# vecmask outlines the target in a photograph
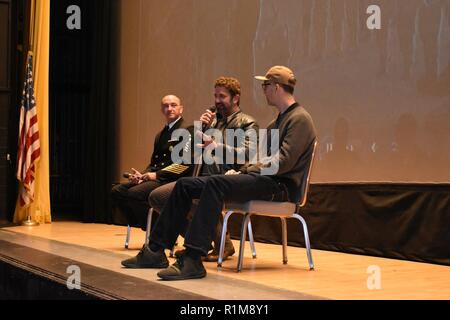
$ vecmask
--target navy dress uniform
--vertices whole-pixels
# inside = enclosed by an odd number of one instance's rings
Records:
[[[183,118],[180,118],[172,127],[166,126],[159,132],[155,138],[153,151],[150,163],[142,173],[156,172],[156,181],[145,181],[139,184],[128,182],[117,185],[112,188],[111,195],[115,204],[130,226],[140,227],[145,231],[146,225],[147,214],[150,207],[147,200],[150,193],[158,187],[170,182],[176,181],[178,178],[192,175],[193,166],[186,164],[173,164],[171,157],[171,153],[173,146],[170,142],[172,134],[176,129],[184,128],[190,131],[192,138],[193,126],[186,126]],[[187,152],[191,153],[191,142],[188,142],[186,147],[183,152]]]

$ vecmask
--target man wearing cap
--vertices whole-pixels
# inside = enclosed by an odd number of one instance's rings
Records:
[[[295,76],[289,68],[281,66],[275,66],[269,70],[265,76],[255,79],[263,81],[262,85],[268,104],[277,108],[279,112],[278,117],[268,125],[268,130],[279,130],[279,149],[256,164],[250,164],[236,171],[230,170],[227,175],[219,175],[207,177],[187,178],[182,178],[178,181],[151,234],[148,249],[145,253],[147,267],[156,268],[166,268],[157,273],[162,280],[179,280],[201,278],[206,276],[206,271],[202,263],[201,257],[206,255],[225,201],[243,202],[254,200],[297,201],[299,187],[303,177],[308,172],[308,164],[316,137],[314,125],[310,116],[305,109],[296,102],[293,93],[296,82]],[[186,232],[184,245],[187,251],[173,265],[167,268],[168,263],[163,249],[173,247],[181,230],[174,226],[173,221],[184,219],[190,210],[194,198],[199,199],[198,207]],[[264,170],[273,165],[278,168],[277,172],[270,175],[263,175]],[[270,145],[271,139],[267,139],[268,146],[267,150],[271,150]]]

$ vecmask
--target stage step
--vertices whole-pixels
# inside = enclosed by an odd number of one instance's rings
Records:
[[[26,299],[101,300],[169,300],[173,299],[190,300],[204,300],[209,298],[135,277],[122,274],[38,250],[6,241],[0,239],[0,299]],[[78,273],[80,281],[76,282]],[[81,288],[76,288],[79,283]]]

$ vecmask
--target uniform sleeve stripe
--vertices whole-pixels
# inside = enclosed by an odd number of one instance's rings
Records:
[[[178,174],[183,172],[187,170],[190,167],[178,164],[173,164],[161,170]]]

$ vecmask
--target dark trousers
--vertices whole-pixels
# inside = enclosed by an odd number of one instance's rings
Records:
[[[148,197],[148,202],[152,208],[158,212],[161,212],[168,200],[175,186],[176,182],[177,181],[175,181],[163,185],[159,187],[152,191]]]
[[[147,223],[147,216],[149,208],[148,197],[151,191],[160,186],[161,186],[161,183],[156,181],[149,181],[139,184],[125,183],[114,186],[111,191],[111,196],[113,199],[115,204],[126,218],[128,225],[140,227],[145,230]]]
[[[225,201],[245,202],[252,200],[271,200],[283,192],[278,183],[270,177],[256,174],[241,174],[239,175],[219,175],[204,177],[192,177],[179,179],[160,215],[150,236],[150,242],[165,248],[172,248],[176,241],[178,236],[186,225],[187,215],[192,207],[192,199],[199,199],[199,204],[186,231],[184,246],[200,251],[203,255],[207,255],[216,230],[216,226]]]
[[[151,192],[148,198],[148,202],[153,209],[157,212],[160,213],[163,209],[166,204],[169,200],[171,194],[176,185],[176,181],[162,185]],[[178,223],[183,226],[180,232],[181,237],[185,237],[185,233],[190,221],[192,216],[192,212],[197,208],[194,204],[189,213],[183,220]]]

